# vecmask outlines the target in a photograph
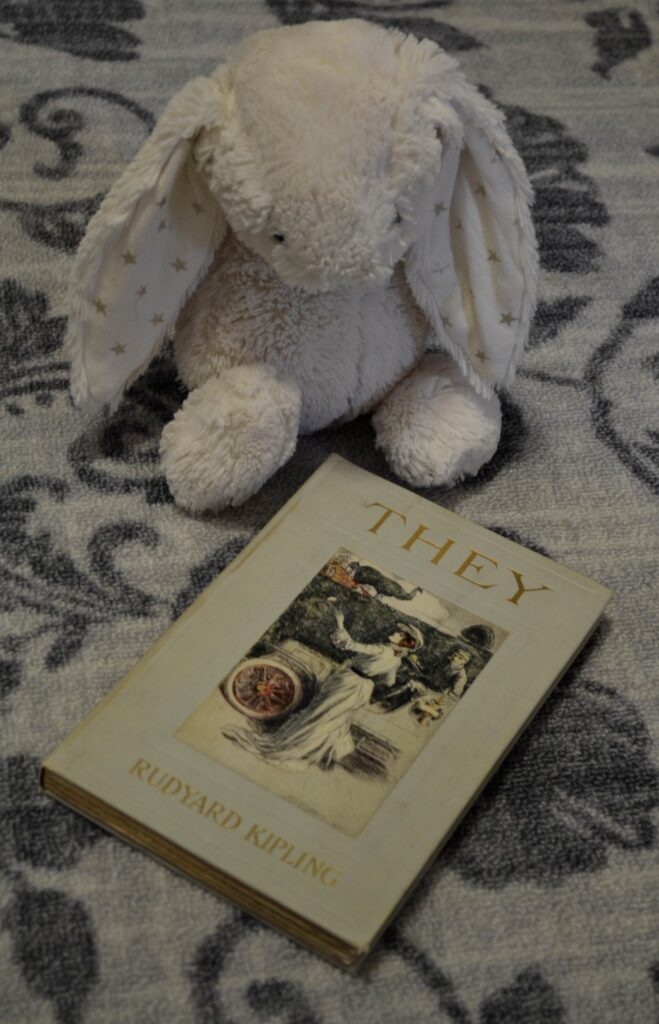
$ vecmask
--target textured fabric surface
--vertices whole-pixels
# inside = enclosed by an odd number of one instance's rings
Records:
[[[199,1022],[337,1024],[346,1020],[478,1024],[650,1024],[659,1020],[658,758],[654,592],[657,563],[658,411],[657,175],[659,159],[657,12],[655,2],[615,8],[602,0],[437,0],[433,3],[174,0],[22,0],[0,4],[0,310],[2,453],[0,488],[0,562],[2,747],[0,754],[0,1020],[2,1024]],[[82,227],[107,188],[137,149],[170,95],[194,74],[209,72],[244,34],[279,23],[356,14],[427,35],[459,56],[468,74],[502,107],[536,189],[535,220],[542,250],[541,299],[523,369],[506,396],[501,450],[475,481],[426,496],[597,578],[617,592],[606,620],[438,859],[358,979],[348,977],[38,794],[38,762],[91,708],[332,450],[386,476],[367,419],[302,440],[290,464],[241,510],[197,519],[175,510],[157,466],[157,435],[183,397],[165,354],[106,423],[92,424],[70,407],[62,348],[65,283]]]

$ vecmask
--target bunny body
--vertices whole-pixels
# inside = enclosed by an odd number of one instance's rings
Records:
[[[175,343],[177,366],[184,382],[191,390],[237,366],[266,365],[282,378],[293,382],[300,392],[299,433],[307,434],[371,410],[419,362],[426,348],[428,325],[413,297],[401,266],[385,284],[368,289],[346,285],[335,290],[310,294],[300,288],[283,283],[265,261],[245,248],[231,232],[226,238],[205,281],[191,297],[176,326]]]
[[[242,503],[291,457],[297,437],[372,410],[376,441],[395,473],[412,485],[448,484],[476,470],[494,454],[501,427],[495,387],[511,381],[526,338],[535,299],[536,254],[527,177],[495,108],[464,80],[454,61],[432,43],[356,20],[310,23],[259,33],[242,43],[231,61],[210,77],[194,79],[174,97],[142,150],[102,203],[80,247],[72,281],[69,335],[74,400],[90,408],[117,404],[125,387],[141,372],[174,327],[177,365],[190,394],[162,435],[161,460],[175,500],[193,511]]]

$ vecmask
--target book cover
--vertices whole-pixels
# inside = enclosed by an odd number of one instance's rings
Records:
[[[41,785],[55,797],[339,964],[353,968],[363,960],[401,901],[446,839],[595,626],[611,595],[606,588],[333,455],[171,628],[102,703],[44,762]]]

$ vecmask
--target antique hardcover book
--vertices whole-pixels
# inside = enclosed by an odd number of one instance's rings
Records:
[[[611,595],[605,587],[332,455],[97,708],[43,763],[42,786],[53,796],[341,966],[357,966],[592,631]]]

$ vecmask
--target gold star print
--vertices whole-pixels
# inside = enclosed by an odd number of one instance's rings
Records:
[[[167,228],[167,223],[166,219],[162,219],[159,224],[158,226],[158,230],[159,232]]]
[[[151,318],[150,322],[155,326],[163,323],[164,319],[163,315],[159,314],[154,314]]]
[[[176,272],[187,270],[187,266],[186,262],[179,257],[176,257],[175,261],[169,264],[174,268]]]
[[[513,321],[519,320],[518,318],[513,316],[509,313],[501,314],[500,320],[500,324],[511,325]]]
[[[155,205],[161,208],[166,204],[167,198],[166,196],[163,196],[160,201],[158,201]]]
[[[98,312],[103,315],[107,316],[107,306],[105,302],[103,302],[101,298],[98,298],[93,301],[93,304]]]
[[[488,261],[495,262],[500,262],[499,258],[495,250],[491,249],[488,249]]]
[[[117,342],[111,349],[117,356],[126,353],[126,346]]]
[[[440,315],[441,317],[442,324],[445,329],[449,327],[453,327],[452,322],[448,316]]]
[[[487,357],[485,352],[481,349],[482,350],[478,350],[475,354],[475,358],[479,360],[482,364],[486,361]]]
[[[138,298],[142,298],[147,292],[147,286],[143,285],[138,289],[137,289],[135,293],[138,297]]]
[[[201,213],[204,209],[203,205],[196,200],[194,200],[191,204],[192,207],[195,213]]]
[[[479,182],[474,190],[474,194],[484,197],[486,196],[486,192],[482,182]]]
[[[434,205],[434,211],[436,215],[438,215],[444,211],[445,213],[447,208],[443,202],[439,202]]]
[[[122,257],[125,265],[136,264],[136,258],[134,254],[130,250],[126,250],[126,252],[122,253]]]

